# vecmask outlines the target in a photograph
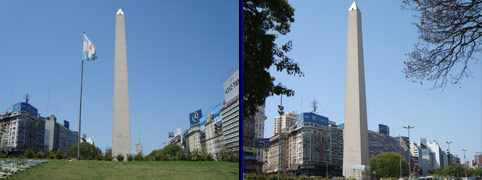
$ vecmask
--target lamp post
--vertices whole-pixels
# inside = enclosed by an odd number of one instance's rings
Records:
[[[448,152],[450,152],[450,143],[451,145],[452,141],[446,141],[446,142],[448,145]]]
[[[415,127],[413,126],[407,125],[409,126],[404,126],[402,127],[408,130],[408,135],[409,143],[408,147],[410,150],[410,129],[412,129]],[[411,154],[409,154],[409,158],[408,162],[409,168],[409,179],[411,179]]]
[[[280,116],[279,123],[279,130],[278,139],[279,137],[278,146],[279,152],[278,156],[279,154],[278,163],[278,180],[280,180],[281,164],[281,131],[282,133],[281,129],[281,126],[282,116],[284,113],[284,107],[282,105],[282,95],[280,96],[281,98],[280,105],[277,107],[279,108],[278,112]]]
[[[468,151],[466,149],[462,149],[462,150],[464,153],[464,166],[463,164],[465,172],[465,176],[467,179],[467,170],[466,172],[467,168],[468,167],[465,167],[466,160],[465,151]]]

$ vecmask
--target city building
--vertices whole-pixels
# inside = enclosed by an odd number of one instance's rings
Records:
[[[46,151],[49,149],[44,145],[45,137],[45,118],[41,117],[36,108],[29,104],[27,97],[26,102],[20,102],[15,104],[4,114],[0,116],[0,137],[1,141],[0,148],[5,151],[12,151],[15,153],[22,153],[26,148],[35,149],[40,149]]]
[[[217,118],[216,117],[220,116],[220,110],[221,106],[217,106],[214,110],[207,118],[205,125],[206,132],[205,133],[205,139],[206,149],[208,154],[212,154],[215,159],[217,159],[218,155],[219,155],[223,148],[223,133],[221,124],[220,120],[217,124],[215,120]]]
[[[265,156],[264,162],[267,162],[267,164],[263,165],[263,172],[266,173],[271,173],[278,172],[279,168],[283,173],[288,167],[289,152],[289,148],[288,133],[282,131],[281,135],[281,143],[280,142],[279,144],[280,138],[279,140],[280,135],[278,134],[274,136],[269,139],[269,147],[267,151]],[[281,144],[281,150],[280,151],[279,147],[280,143]],[[279,165],[278,162],[282,162]],[[281,159],[281,161],[278,160]],[[280,168],[277,167],[280,166]]]
[[[299,114],[295,126],[293,126],[289,129],[288,138],[288,142],[289,150],[285,153],[289,154],[286,170],[300,174],[320,176],[328,176],[332,171],[328,169],[332,162],[331,139],[331,129],[328,125],[328,118],[314,113],[303,113]]]
[[[264,137],[264,127],[265,121],[267,118],[265,115],[265,106],[263,105],[264,106],[259,106],[257,107],[258,111],[256,114],[255,119],[255,129],[254,131],[255,139],[263,139]],[[258,162],[262,162],[263,160],[263,155],[264,149],[262,148],[258,148],[256,152],[256,159]]]
[[[443,164],[443,157],[441,155],[442,150],[441,149],[437,141],[433,141],[433,142],[428,141],[427,143],[427,147],[431,150],[430,151],[434,153],[434,162],[433,169],[438,169],[442,168]]]
[[[201,142],[200,126],[195,126],[188,129],[186,136],[188,140],[187,141],[189,145],[188,144],[189,151],[193,152],[193,151],[197,150],[200,152],[202,151]]]
[[[475,164],[477,164],[480,168],[482,165],[482,152],[477,152],[475,156],[474,154],[474,158]]]
[[[240,106],[239,98],[240,100],[239,91],[239,69],[237,69],[223,84],[225,95],[225,100],[221,109],[220,108],[222,122],[223,134],[224,148],[229,152],[235,152],[239,153],[239,147],[240,135],[239,131],[240,123],[240,109],[239,104]]]
[[[284,114],[280,116],[280,115],[275,116],[274,131],[274,133],[275,135],[279,133],[280,124],[281,122],[281,129],[284,130],[288,129],[290,127],[294,126],[297,120],[297,114],[294,112],[285,112]]]
[[[330,130],[331,134],[331,141],[332,161],[333,172],[332,175],[335,176],[342,176],[343,156],[343,129],[336,125],[333,121],[329,121]]]

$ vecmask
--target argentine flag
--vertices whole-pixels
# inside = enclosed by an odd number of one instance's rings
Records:
[[[88,38],[84,32],[83,48],[82,55],[82,60],[93,60],[97,59],[97,58],[94,45],[93,44]]]

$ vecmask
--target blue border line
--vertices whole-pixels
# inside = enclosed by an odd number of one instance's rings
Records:
[[[240,62],[239,60],[240,73],[240,77],[241,81],[240,85],[240,92],[241,92],[239,96],[240,100],[240,128],[240,147],[240,157],[240,164],[241,162],[240,169],[240,179],[243,179],[243,168],[244,170],[243,161],[244,158],[243,153],[243,108],[244,110],[243,101],[243,88],[244,82],[243,73],[244,75],[243,66],[243,16],[243,0],[240,0],[240,9],[239,14],[240,12],[239,21],[240,26],[239,43],[240,46],[239,51],[239,56]]]

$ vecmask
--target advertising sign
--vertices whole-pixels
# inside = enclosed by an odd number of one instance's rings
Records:
[[[233,99],[237,96],[239,95],[239,87],[240,83],[239,78],[239,69],[238,69],[223,83],[224,89],[225,101],[228,102]]]
[[[199,125],[200,118],[202,117],[202,113],[201,110],[197,110],[199,111],[196,111],[192,113],[189,115],[190,121],[191,128],[193,126],[195,126]]]
[[[169,138],[174,138],[174,132],[168,132]]]
[[[180,135],[181,135],[181,128],[178,128],[174,130],[174,137],[176,137]]]
[[[255,146],[256,148],[260,148],[269,147],[269,138],[262,138],[264,139],[259,139],[255,140]]]
[[[316,123],[321,125],[328,126],[328,118],[317,114],[311,113],[303,113],[299,115],[298,114],[298,119],[297,124],[301,123],[303,120],[303,122],[307,122]]]

